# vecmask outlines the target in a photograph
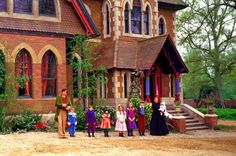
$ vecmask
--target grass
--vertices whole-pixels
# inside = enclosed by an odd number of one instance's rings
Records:
[[[223,109],[222,108],[218,108],[214,111],[216,111],[216,115],[217,114],[219,119],[230,120],[236,120],[236,109],[227,108]],[[198,108],[198,110],[204,114],[208,113],[207,112],[207,108]]]
[[[236,130],[236,127],[235,126],[223,125],[216,125],[218,126],[214,129],[216,130],[225,131],[229,132],[227,131],[232,131]]]

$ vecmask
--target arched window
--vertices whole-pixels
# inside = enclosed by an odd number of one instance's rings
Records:
[[[124,75],[124,98],[128,98],[128,88],[129,90],[128,85],[128,78],[126,72]]]
[[[50,16],[55,17],[56,15],[55,8],[55,4],[54,0],[39,0],[39,14],[45,16]]]
[[[0,49],[0,95],[4,94],[5,90],[5,58],[3,53]]]
[[[142,33],[141,29],[142,31],[142,25],[141,27],[142,20],[141,5],[141,4],[140,0],[133,0],[133,9],[131,13],[131,25],[132,33],[136,34],[140,34]]]
[[[57,65],[55,56],[53,52],[49,50],[44,55],[42,61],[42,92],[42,96],[56,96],[56,92],[57,74]]]
[[[107,35],[110,34],[110,14],[109,16],[110,12],[109,14],[109,8],[107,3],[106,5],[106,33]]]
[[[16,85],[16,89],[18,93],[18,96],[26,97],[30,97],[31,95],[31,90],[32,82],[31,84],[32,74],[32,59],[29,53],[26,49],[21,49],[23,50],[20,50],[16,57],[15,65],[15,69]]]
[[[14,0],[14,13],[21,13],[28,14],[32,14],[32,0]]]
[[[0,12],[7,12],[7,0],[1,0],[0,7]]]
[[[159,35],[163,35],[165,32],[165,26],[164,19],[162,18],[160,18],[159,23]]]
[[[108,35],[110,35],[111,32],[110,27],[111,27],[110,24],[111,23],[110,16],[110,5],[108,1],[103,5],[102,13],[103,11],[103,19],[104,31],[103,31],[106,38]]]
[[[149,6],[147,6],[145,11],[144,14],[144,34],[148,35],[150,34],[149,30],[150,32],[149,27],[150,13],[150,11]]]
[[[125,33],[129,33],[129,6],[128,1],[125,6],[124,14],[125,18],[124,16],[125,20],[124,18],[125,22],[124,20],[125,24]]]

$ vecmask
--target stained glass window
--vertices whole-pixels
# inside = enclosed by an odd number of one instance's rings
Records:
[[[28,14],[32,14],[32,0],[14,0],[14,13],[21,13]]]
[[[39,0],[39,14],[45,16],[50,16],[55,17],[56,15],[55,9],[55,5],[54,0]]]
[[[56,96],[56,90],[57,72],[57,67],[55,55],[49,50],[44,55],[42,61],[42,92],[42,96]]]
[[[106,3],[106,34],[109,34],[110,32],[110,22],[109,9],[108,5]]]
[[[145,12],[144,13],[144,33],[147,35],[149,35],[149,20],[150,16],[149,18],[150,14],[149,11],[149,7],[147,7]]]
[[[142,27],[141,26],[142,20],[141,5],[140,0],[134,0],[133,3],[133,9],[131,13],[131,25],[132,33],[137,34],[141,34]]]
[[[124,16],[125,20],[125,33],[129,33],[129,6],[127,2],[125,6],[125,12],[124,10],[125,18]]]
[[[6,12],[7,10],[7,0],[0,0],[0,12]]]

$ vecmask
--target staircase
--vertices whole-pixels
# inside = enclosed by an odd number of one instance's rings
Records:
[[[201,130],[208,129],[208,128],[204,123],[204,122],[199,119],[198,119],[186,112],[185,113],[182,109],[179,113],[174,110],[174,109],[170,109],[166,111],[171,114],[173,116],[183,116],[187,119],[185,119],[186,123],[186,130],[188,131],[197,130]]]

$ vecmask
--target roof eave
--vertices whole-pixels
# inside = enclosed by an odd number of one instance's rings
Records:
[[[164,8],[170,9],[181,10],[186,8],[189,6],[186,4],[175,4],[163,2],[160,2],[159,0],[158,5],[159,7]]]

